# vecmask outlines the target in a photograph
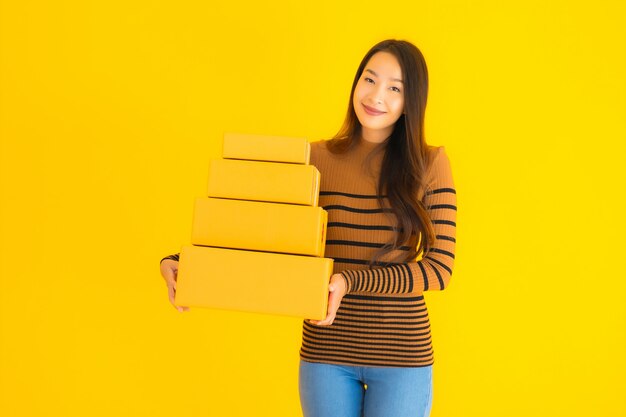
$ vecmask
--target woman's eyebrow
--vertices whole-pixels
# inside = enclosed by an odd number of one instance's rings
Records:
[[[370,69],[366,69],[365,71],[370,73],[377,77],[379,77],[379,75],[374,71]],[[400,79],[395,78],[391,78],[390,77],[391,81],[394,81],[402,83],[404,82]]]

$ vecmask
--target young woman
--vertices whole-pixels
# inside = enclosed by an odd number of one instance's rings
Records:
[[[377,44],[368,51],[358,68],[352,87],[347,115],[342,127],[333,139],[312,143],[311,163],[321,172],[320,204],[329,213],[325,256],[335,259],[330,285],[328,316],[322,321],[304,320],[299,380],[302,409],[305,417],[420,417],[429,415],[432,402],[432,368],[434,361],[429,321],[423,291],[446,289],[452,273],[456,240],[456,195],[450,164],[444,148],[427,146],[424,135],[424,120],[428,88],[427,68],[421,52],[407,41],[387,40]],[[173,301],[178,256],[172,255],[162,260],[161,269]]]

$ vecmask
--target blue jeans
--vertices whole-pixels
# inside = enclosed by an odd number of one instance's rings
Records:
[[[305,362],[301,360],[299,371],[299,387],[301,404],[304,417],[429,417],[432,402],[432,365],[424,367],[370,367],[339,365]]]

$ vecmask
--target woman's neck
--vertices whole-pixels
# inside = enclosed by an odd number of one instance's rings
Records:
[[[385,146],[386,143],[388,138],[378,141],[372,141],[367,139],[361,135],[361,136],[357,137],[356,139],[359,146],[365,148],[371,149]]]
[[[360,137],[365,141],[375,143],[381,143],[388,139],[393,131],[393,125],[389,128],[382,129],[378,130],[367,129],[361,126],[361,130]]]

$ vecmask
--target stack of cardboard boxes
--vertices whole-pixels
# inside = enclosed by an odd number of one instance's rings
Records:
[[[329,279],[333,269],[333,259],[324,258],[327,213],[318,205],[320,172],[310,164],[310,144],[305,138],[296,138],[233,134],[224,134],[223,159],[213,160],[210,165],[207,197],[197,198],[194,213],[191,244],[183,247],[180,254],[176,299],[176,305],[216,308],[293,316],[311,319],[323,319],[326,315]]]

